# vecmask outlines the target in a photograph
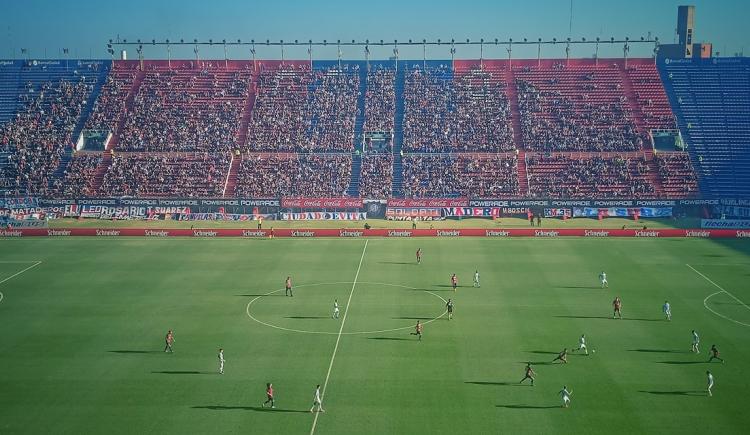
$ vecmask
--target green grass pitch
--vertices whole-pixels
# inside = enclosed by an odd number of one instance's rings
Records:
[[[178,433],[240,433],[311,434],[345,434],[568,433],[747,434],[750,376],[750,244],[742,240],[713,241],[694,239],[559,239],[259,240],[39,238],[0,241],[0,433]],[[567,365],[549,363],[560,349],[572,347],[583,332],[594,355],[571,354]],[[325,385],[324,414],[309,414],[315,384]],[[537,372],[536,386],[517,385],[529,360]],[[263,409],[265,382],[275,384],[276,410]],[[623,299],[624,320],[612,320],[611,301],[617,294]],[[573,393],[571,408],[562,410],[558,392],[565,384]],[[710,344],[717,344],[727,364],[707,363]],[[175,329],[174,354],[163,353],[166,330]],[[692,328],[701,335],[701,354],[689,353]],[[717,379],[712,398],[705,395],[706,369]],[[218,375],[217,348],[225,349],[226,374]],[[417,318],[426,323],[421,343],[411,333]],[[455,300],[455,319],[446,320],[444,299]],[[660,308],[666,299],[672,304],[673,321],[665,321]],[[284,297],[283,282],[291,274],[295,297]],[[611,288],[600,290],[596,276],[607,271]],[[482,288],[471,288],[473,271],[480,270]],[[341,304],[341,319],[331,319],[334,298]],[[454,294],[448,278],[457,272],[460,286]],[[421,265],[415,265],[414,253],[419,246],[425,254]]]

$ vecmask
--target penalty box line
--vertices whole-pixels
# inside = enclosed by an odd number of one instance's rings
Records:
[[[366,239],[355,276],[345,309],[342,320],[333,351],[321,393],[321,401],[324,401],[327,387],[332,369],[339,345],[343,330],[347,317],[349,308],[359,275],[369,240]],[[314,434],[320,412],[316,412],[315,415],[310,433],[312,435]]]
[[[0,285],[19,275],[29,270],[42,264],[42,261],[36,261],[35,263],[30,266],[4,279],[0,280]],[[0,292],[0,301],[4,300],[4,296],[2,292]],[[30,262],[1,262],[4,263],[22,263],[26,264]]]
[[[689,264],[685,264],[688,267],[707,281],[723,292],[725,293],[734,299],[747,309],[750,310],[750,306],[749,306],[741,300],[731,293],[717,284],[705,275],[693,267]]]

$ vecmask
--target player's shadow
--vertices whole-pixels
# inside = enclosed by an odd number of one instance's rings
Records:
[[[417,265],[417,263],[415,262],[404,262],[386,261],[382,261],[377,263],[380,263],[378,264],[395,265]]]
[[[560,352],[551,351],[547,351],[535,350],[533,351],[527,351],[528,353],[541,354],[558,355],[559,353]]]
[[[633,352],[652,353],[689,353],[689,351],[672,350],[660,349],[630,349],[629,352]]]
[[[569,289],[589,289],[596,290],[600,289],[600,287],[586,286],[559,286],[554,288]]]
[[[191,371],[153,371],[150,373],[157,374],[179,375],[195,375],[206,374],[215,373],[213,372]]]
[[[372,340],[393,341],[413,341],[409,339],[401,337],[367,337],[367,339]]]
[[[466,381],[463,383],[468,384],[470,384],[486,386],[522,386],[524,385],[517,382],[501,382],[479,381]]]
[[[437,287],[444,290],[433,289],[432,291],[452,291],[453,287],[452,285],[447,285],[441,284],[439,285],[434,285],[434,287]],[[463,286],[458,285],[457,288],[461,288]]]
[[[270,297],[275,296],[273,297],[280,296],[285,296],[284,294],[276,293],[273,293],[269,294],[238,294],[234,296],[241,297]]]
[[[665,319],[655,319],[637,318],[627,317],[619,318],[615,319],[610,316],[585,316],[563,315],[557,315],[556,318],[564,318],[587,319],[610,319],[617,320],[636,321],[659,322],[665,321]]]
[[[552,365],[552,362],[548,361],[520,361],[519,364],[527,364],[527,362],[533,366],[542,365]]]
[[[658,363],[662,364],[679,365],[683,365],[702,364],[707,364],[707,362],[705,361],[659,361]]]
[[[560,406],[548,406],[530,405],[516,404],[513,404],[509,405],[496,405],[497,408],[518,409],[549,409],[560,408]]]
[[[329,319],[332,317],[328,316],[287,316],[284,318],[293,319]]]
[[[248,406],[232,406],[210,405],[205,406],[192,406],[191,409],[205,409],[222,411],[235,410],[244,410],[260,412],[267,412],[290,413],[306,413],[310,411],[299,410],[283,409],[266,407]]]
[[[432,317],[415,317],[405,316],[402,316],[398,317],[392,317],[392,319],[403,320],[416,320],[425,321],[432,320]]]
[[[110,350],[109,353],[124,354],[144,354],[157,353],[161,353],[164,351],[154,350]]]
[[[645,393],[655,395],[672,395],[693,396],[705,396],[707,392],[701,391],[651,391],[639,390],[638,393]]]

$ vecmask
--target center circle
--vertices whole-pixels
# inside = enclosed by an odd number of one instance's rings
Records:
[[[307,330],[287,327],[264,321],[253,315],[252,308],[260,300],[266,297],[273,296],[285,290],[285,288],[281,288],[253,298],[246,306],[246,313],[249,318],[262,325],[276,329],[291,332],[310,334],[339,335],[339,332],[312,330]],[[429,294],[441,300],[443,307],[447,302],[445,298],[429,290],[397,284],[373,282],[356,282],[356,285],[382,286],[416,291]],[[413,329],[414,325],[386,329],[348,332],[340,332],[341,335],[376,334]],[[329,282],[325,283],[319,283],[303,284],[294,286],[294,289],[309,287],[330,286],[348,284],[354,285],[354,282]],[[443,317],[448,313],[444,311],[436,317],[429,318],[422,322],[424,324],[430,323]],[[340,301],[341,315],[343,317],[346,306],[346,301]],[[314,319],[325,317],[299,317]],[[418,316],[412,319],[418,319]]]

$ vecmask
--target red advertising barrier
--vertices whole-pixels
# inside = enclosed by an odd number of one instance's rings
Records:
[[[323,209],[338,209],[363,208],[363,202],[361,198],[281,198],[281,208]]]
[[[406,208],[432,208],[455,207],[469,207],[469,200],[465,198],[447,199],[433,198],[429,199],[389,199],[387,202],[387,207]]]
[[[290,237],[301,238],[324,237],[387,237],[391,238],[412,237],[535,237],[539,238],[580,237],[596,238],[621,237],[656,238],[662,237],[693,238],[750,238],[750,230],[708,229],[666,229],[642,230],[624,229],[485,229],[418,229],[414,230],[400,229],[281,229],[272,230],[234,229],[138,229],[134,228],[112,229],[79,228],[57,229],[23,228],[17,229],[0,230],[0,237],[36,237],[40,236],[59,237],[79,236],[110,237],[135,236],[140,237],[195,237],[199,238],[230,237],[260,238],[269,237]]]

